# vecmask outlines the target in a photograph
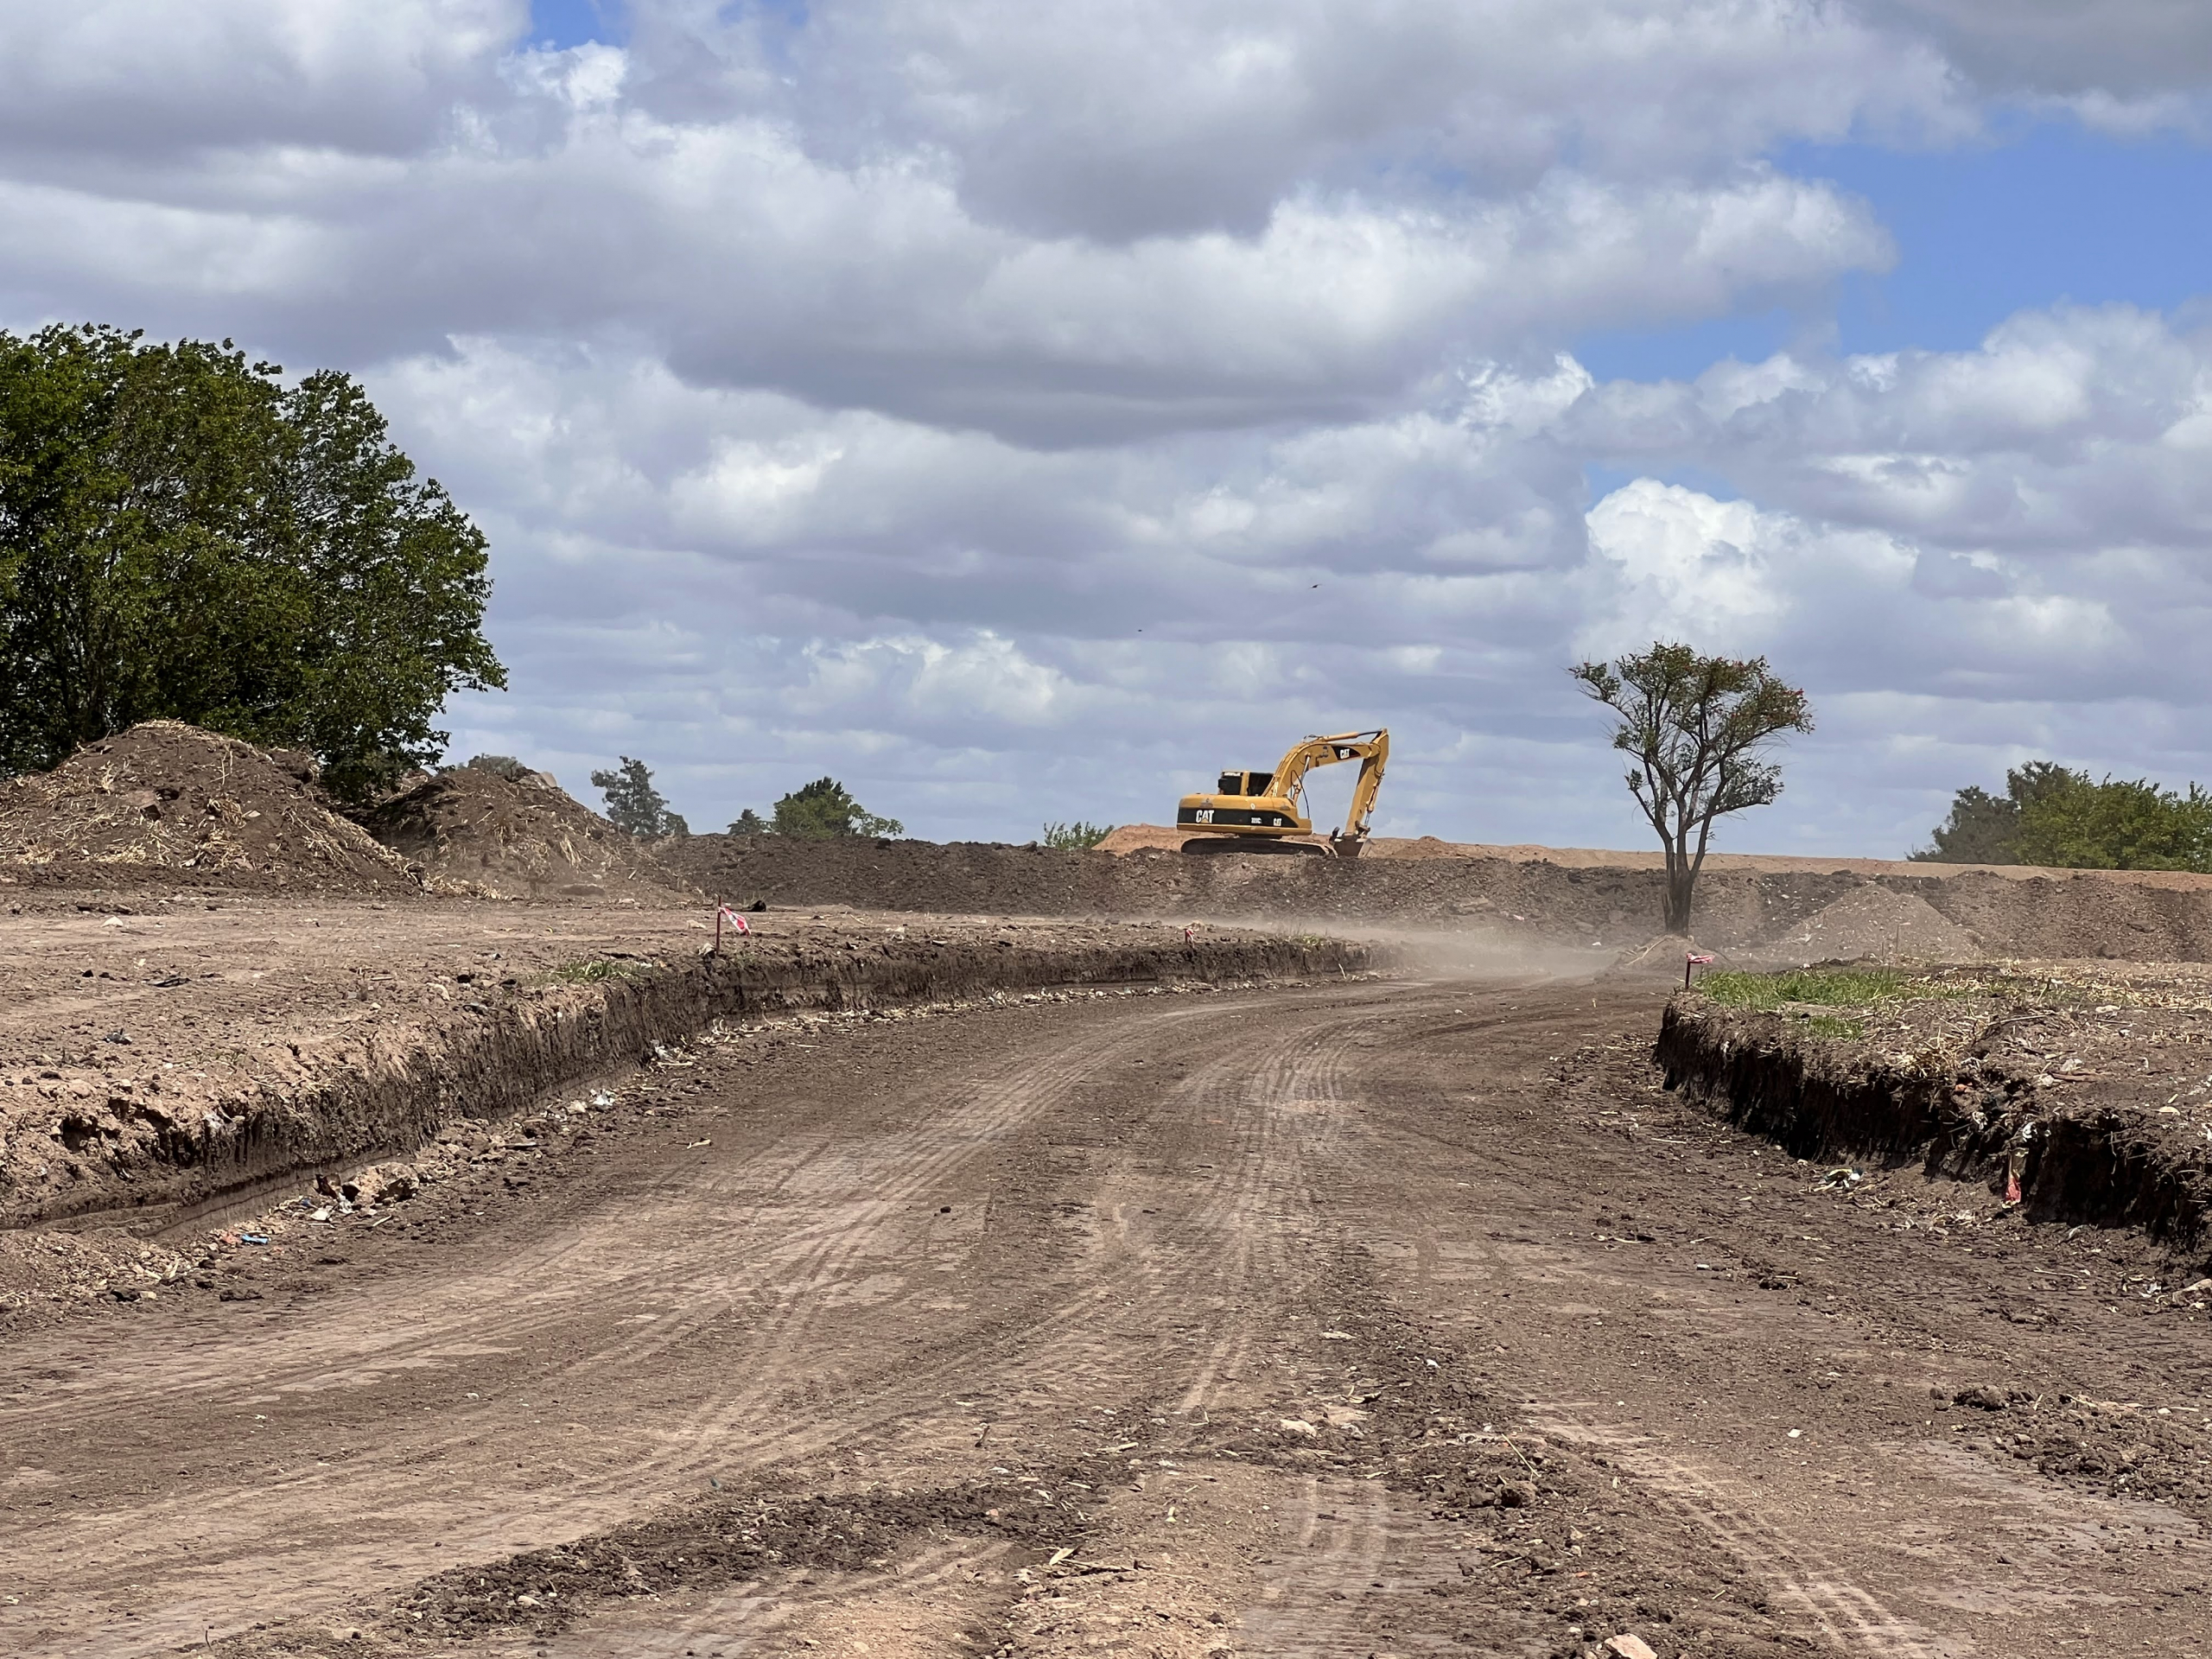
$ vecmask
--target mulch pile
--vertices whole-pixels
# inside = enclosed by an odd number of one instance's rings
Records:
[[[423,885],[404,861],[337,811],[316,785],[314,760],[290,751],[268,751],[175,721],[153,721],[83,748],[52,772],[0,781],[0,878],[113,882],[137,876],[280,890],[385,894],[421,893]]]
[[[378,841],[419,864],[432,881],[493,897],[611,900],[654,906],[696,900],[697,890],[634,839],[574,799],[541,772],[512,779],[472,766],[443,772],[372,809],[363,820]]]

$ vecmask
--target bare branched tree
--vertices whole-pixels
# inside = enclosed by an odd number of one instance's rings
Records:
[[[1775,801],[1783,789],[1779,767],[1769,757],[1770,746],[1781,734],[1814,729],[1806,694],[1773,677],[1764,658],[1742,660],[1700,655],[1686,645],[1657,643],[1646,653],[1624,657],[1616,664],[1585,663],[1569,671],[1591,696],[1618,715],[1611,743],[1634,760],[1625,781],[1660,836],[1666,860],[1665,928],[1688,934],[1694,888],[1716,817]]]

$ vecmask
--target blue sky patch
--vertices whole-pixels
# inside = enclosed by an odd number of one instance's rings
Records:
[[[1670,328],[1596,332],[1577,341],[1576,354],[1599,378],[1690,378],[1722,357],[1756,361],[1795,341],[1853,354],[1905,349],[1968,350],[2014,312],[2068,301],[2088,305],[2119,302],[2168,311],[2212,287],[2212,149],[2172,139],[2129,142],[2090,133],[2070,123],[2027,126],[1992,144],[1934,154],[1859,145],[1792,147],[1776,160],[1795,175],[1826,179],[1867,200],[1898,245],[1898,264],[1888,275],[1847,276],[1818,310],[1800,314],[1777,310],[1733,315]]]
[[[619,0],[532,0],[531,43],[563,49],[595,41],[613,43],[620,38],[622,22]]]

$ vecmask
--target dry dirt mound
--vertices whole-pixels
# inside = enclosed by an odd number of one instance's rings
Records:
[[[1794,962],[1853,960],[1955,962],[1974,960],[1986,954],[1974,934],[1934,908],[1920,896],[1870,884],[1846,893],[1763,944],[1757,955],[1787,957]]]
[[[582,805],[540,772],[514,780],[480,768],[460,767],[441,773],[374,808],[364,820],[378,841],[419,864],[434,881],[467,885],[490,896],[626,901],[655,906],[696,899],[697,890],[627,835]]]
[[[56,770],[0,782],[0,861],[52,880],[112,882],[141,873],[285,891],[416,893],[423,886],[402,859],[334,810],[315,785],[314,760],[292,752],[268,751],[178,721],[155,720],[82,748]]]

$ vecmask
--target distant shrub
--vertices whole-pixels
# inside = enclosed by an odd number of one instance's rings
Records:
[[[1096,847],[1111,833],[1114,826],[1108,824],[1094,824],[1083,820],[1071,823],[1047,823],[1043,826],[1042,842],[1046,847],[1065,849],[1084,849]]]
[[[690,833],[685,818],[671,810],[667,802],[653,785],[651,769],[641,760],[624,756],[618,769],[593,771],[589,782],[604,792],[607,818],[621,830],[643,838],[656,839],[686,836]]]
[[[2093,868],[2212,870],[2212,795],[2193,783],[2183,794],[2144,780],[2100,780],[2044,760],[2009,771],[2005,794],[1999,797],[1971,785],[1956,792],[1948,820],[1933,831],[1932,847],[1912,854],[1915,859],[1930,861]]]
[[[891,837],[904,836],[906,828],[899,820],[869,813],[836,779],[826,776],[808,783],[774,803],[769,832],[799,839],[831,839],[849,836]],[[734,833],[758,833],[744,826],[743,816],[733,828]]]
[[[565,964],[555,969],[552,976],[558,981],[571,983],[591,983],[626,977],[636,970],[632,964],[603,958],[594,958]]]

